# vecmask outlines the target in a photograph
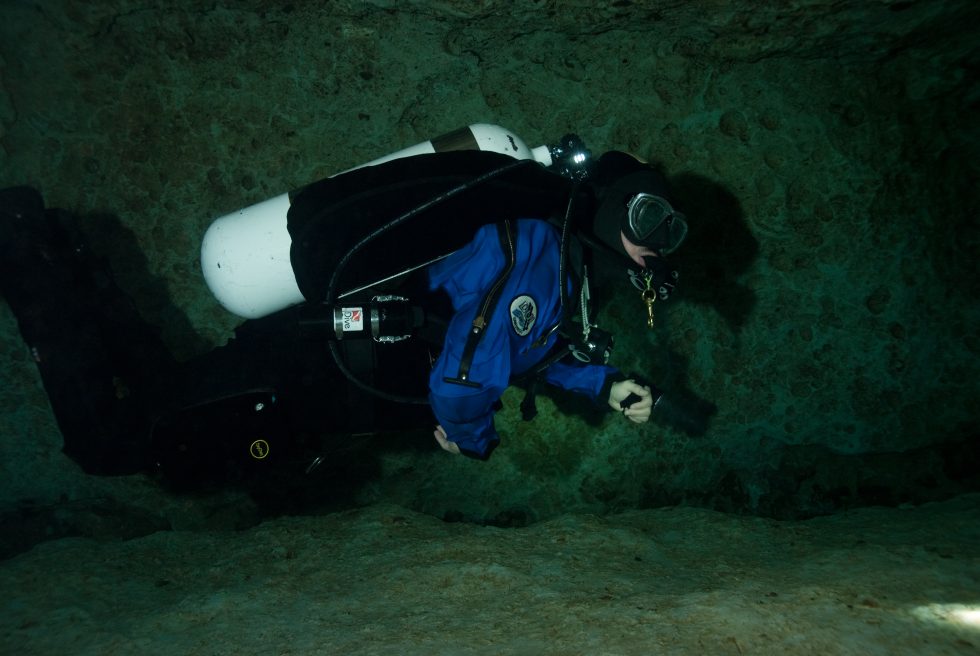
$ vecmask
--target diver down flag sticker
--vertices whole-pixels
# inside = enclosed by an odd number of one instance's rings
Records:
[[[530,333],[534,325],[537,318],[537,305],[533,298],[527,295],[522,295],[515,298],[510,305],[510,316],[512,321],[512,325],[517,335],[524,337]]]

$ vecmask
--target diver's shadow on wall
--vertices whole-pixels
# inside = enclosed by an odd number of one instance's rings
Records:
[[[679,296],[683,299],[713,307],[726,321],[735,333],[741,329],[754,308],[757,300],[754,290],[739,282],[738,278],[747,272],[758,255],[759,243],[748,228],[738,199],[729,191],[717,183],[703,176],[692,173],[682,173],[670,179],[677,205],[688,215],[689,231],[685,245],[670,258],[681,272]]]
[[[180,355],[204,352],[209,346],[208,342],[196,332],[187,318],[174,304],[168,292],[165,280],[150,272],[147,260],[134,233],[113,214],[96,212],[74,215],[74,219],[86,245],[91,251],[111,273],[115,283],[131,300],[144,320],[159,331],[170,347]]]

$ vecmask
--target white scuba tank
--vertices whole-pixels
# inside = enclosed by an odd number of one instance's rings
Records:
[[[219,303],[229,311],[244,318],[259,318],[303,301],[290,261],[291,240],[287,228],[287,214],[290,204],[288,192],[218,218],[211,225],[204,236],[201,249],[201,265],[207,285]],[[548,146],[529,148],[524,141],[511,132],[499,126],[488,124],[474,124],[445,135],[398,151],[348,170],[379,164],[395,159],[422,154],[461,150],[491,151],[512,156],[516,159],[533,159],[546,166],[553,164]]]

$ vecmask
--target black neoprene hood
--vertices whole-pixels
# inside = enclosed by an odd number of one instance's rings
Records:
[[[671,202],[670,195],[666,179],[659,171],[627,154],[619,151],[611,151],[602,155],[597,162],[592,183],[595,190],[597,208],[593,224],[593,232],[605,244],[617,252],[625,254],[620,234],[627,227],[627,205],[629,200],[638,193],[646,193],[659,196]]]

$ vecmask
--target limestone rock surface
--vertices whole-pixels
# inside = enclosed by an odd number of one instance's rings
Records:
[[[799,522],[781,522],[690,508],[646,510],[607,516],[565,515],[527,528],[507,529],[448,523],[389,504],[313,518],[282,518],[243,532],[163,532],[125,542],[101,543],[80,538],[51,541],[0,565],[0,651],[14,655],[240,654],[489,655],[794,654],[912,656],[974,654],[980,642],[980,611],[976,594],[980,580],[980,497],[976,495],[904,510],[871,508]]]
[[[127,0],[0,3],[0,185],[31,184],[42,190],[49,204],[77,211],[144,314],[184,358],[226,340],[237,321],[214,302],[199,273],[198,243],[213,218],[474,121],[503,124],[536,146],[574,130],[597,152],[622,148],[661,164],[670,175],[693,226],[690,242],[677,259],[683,283],[650,332],[635,294],[618,291],[602,321],[617,330],[616,365],[718,406],[708,434],[697,440],[656,424],[639,429],[612,418],[577,412],[581,404],[558,395],[540,400],[541,416],[529,425],[518,420],[518,391],[509,390],[497,422],[504,441],[489,464],[450,461],[427,439],[355,452],[364,477],[340,491],[349,505],[392,502],[440,517],[462,517],[484,523],[527,523],[571,512],[605,513],[683,503],[777,517],[809,516],[872,503],[919,503],[977,489],[977,382],[980,378],[977,192],[978,5],[973,0],[587,1],[582,0],[390,2],[183,2],[154,5]],[[0,305],[0,502],[5,517],[109,499],[140,507],[174,525],[201,525],[199,511],[180,512],[182,501],[165,498],[148,478],[89,478],[60,453],[61,439],[29,353],[5,304]]]

